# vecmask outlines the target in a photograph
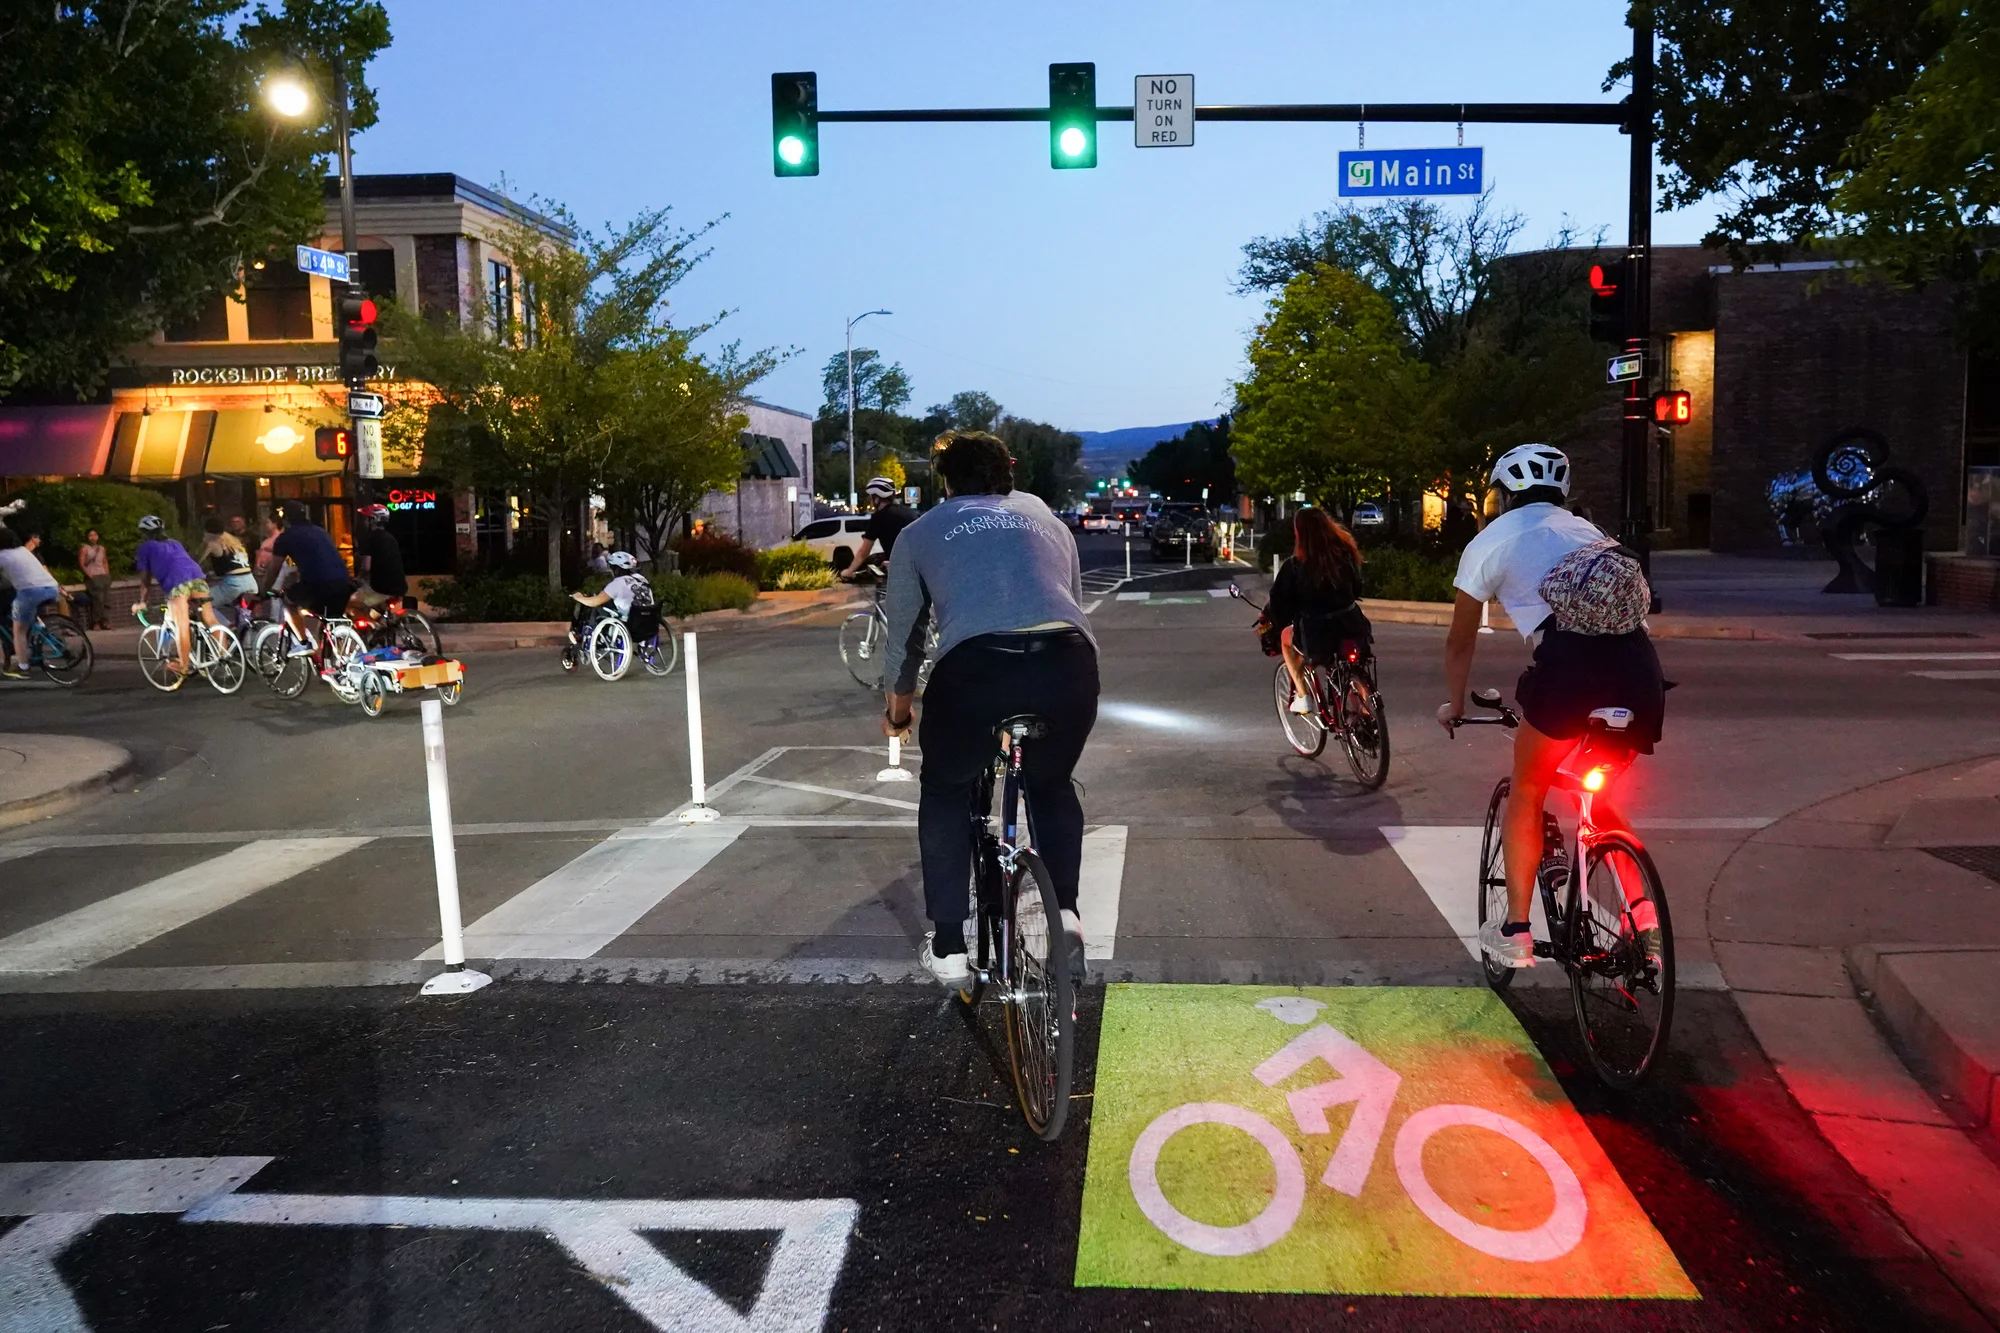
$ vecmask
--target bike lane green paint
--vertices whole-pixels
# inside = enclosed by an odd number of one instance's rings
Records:
[[[1697,1298],[1697,1292],[1509,1010],[1489,990],[1468,988],[1295,988],[1180,985],[1110,986],[1103,1015],[1075,1282],[1080,1286],[1396,1295]]]

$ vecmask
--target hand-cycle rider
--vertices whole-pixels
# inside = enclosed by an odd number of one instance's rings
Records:
[[[997,755],[999,724],[1013,716],[1033,713],[1047,724],[1046,734],[1023,741],[1023,779],[1035,844],[1050,874],[1072,951],[1082,947],[1077,902],[1084,829],[1083,808],[1070,778],[1095,721],[1099,689],[1096,647],[1081,605],[1080,565],[1073,535],[1039,497],[1013,490],[1013,460],[1002,440],[986,432],[953,432],[941,437],[931,459],[948,497],[901,531],[888,592],[884,732],[895,737],[910,730],[917,674],[923,655],[926,612],[938,622],[937,660],[928,684],[919,735],[922,756],[918,830],[927,914],[932,924],[919,953],[926,970],[947,986],[964,988],[971,980],[963,925],[969,913],[972,846],[969,815],[978,777]]]
[[[899,534],[917,517],[914,511],[898,499],[899,489],[891,478],[877,475],[866,484],[865,491],[874,510],[862,533],[862,540],[849,567],[838,575],[844,581],[853,582],[861,571],[874,563],[878,573],[885,573]],[[879,545],[879,554],[873,549]]]
[[[570,631],[571,641],[581,646],[587,643],[591,628],[603,613],[600,609],[609,605],[620,619],[629,620],[634,607],[651,607],[654,603],[652,588],[645,576],[639,573],[637,558],[626,551],[611,551],[603,557],[612,577],[600,591],[594,594],[574,593],[571,598],[577,605],[573,610]]]
[[[1491,474],[1508,507],[1465,547],[1454,581],[1458,593],[1444,653],[1448,700],[1436,713],[1446,728],[1463,716],[1483,604],[1497,598],[1533,651],[1533,660],[1515,686],[1522,723],[1515,732],[1512,780],[1502,829],[1508,903],[1505,923],[1491,918],[1481,927],[1480,942],[1486,955],[1508,967],[1531,967],[1534,957],[1528,914],[1543,845],[1543,808],[1555,772],[1589,728],[1592,711],[1609,707],[1632,710],[1622,741],[1639,753],[1650,753],[1661,736],[1665,687],[1656,651],[1642,623],[1648,595],[1638,564],[1592,523],[1563,507],[1571,488],[1571,463],[1562,452],[1544,444],[1526,444],[1502,454]]]

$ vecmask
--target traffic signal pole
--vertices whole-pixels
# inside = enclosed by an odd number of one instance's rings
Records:
[[[1637,553],[1643,567],[1650,577],[1650,534],[1655,525],[1648,491],[1653,428],[1653,381],[1656,370],[1650,348],[1650,240],[1652,213],[1654,31],[1650,7],[1641,3],[1633,8],[1632,88],[1625,122],[1630,139],[1627,265],[1624,285],[1626,353],[1641,355],[1644,374],[1625,383],[1622,426],[1621,477],[1622,510],[1620,540]]]
[[[341,203],[342,249],[349,267],[348,290],[355,293],[360,290],[353,176],[351,153],[350,96],[343,59],[336,54],[332,71],[340,179]],[[349,457],[342,465],[344,479],[358,476],[358,451],[352,446],[359,436],[358,423],[350,413],[348,420]],[[351,492],[348,497],[350,507],[358,507],[359,495]],[[348,379],[349,390],[364,387]],[[341,302],[335,301],[337,315]]]

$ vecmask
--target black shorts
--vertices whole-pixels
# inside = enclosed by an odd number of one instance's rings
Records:
[[[1372,656],[1372,626],[1364,613],[1356,607],[1331,615],[1302,615],[1294,625],[1294,645],[1308,661],[1318,664],[1329,664],[1344,656],[1347,644],[1354,644],[1364,659]]]
[[[322,618],[344,617],[355,586],[350,580],[334,584],[320,584],[298,583],[288,590],[288,595],[295,604]]]
[[[1644,629],[1625,635],[1584,635],[1549,627],[1534,653],[1533,662],[1517,682],[1516,695],[1523,718],[1544,735],[1558,739],[1580,737],[1588,728],[1590,712],[1602,707],[1629,708],[1635,716],[1624,734],[1639,753],[1650,753],[1661,736],[1664,711],[1664,683],[1657,653]]]

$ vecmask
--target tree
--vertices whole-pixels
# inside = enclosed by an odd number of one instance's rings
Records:
[[[1357,275],[1323,264],[1292,279],[1268,306],[1248,348],[1249,377],[1237,385],[1233,423],[1238,474],[1253,491],[1283,493],[1303,490],[1312,499],[1347,513],[1360,500],[1402,481],[1429,482],[1422,393],[1430,369],[1405,353],[1403,325],[1390,301]]]
[[[1720,193],[1731,202],[1708,239],[1727,245],[1737,262],[1774,257],[1833,230],[1836,192],[1850,145],[1878,111],[1906,95],[1945,44],[1962,4],[1934,4],[1932,0],[1744,0],[1722,7],[1700,0],[1652,0],[1651,10],[1660,40],[1655,76],[1655,123],[1666,207],[1682,207]],[[1613,66],[1604,86],[1630,76],[1629,60]]]
[[[1976,334],[1989,344],[2000,336],[2000,0],[1936,4],[1931,16],[1952,19],[1952,35],[1904,94],[1881,103],[1848,142],[1842,164],[1852,169],[1837,184],[1833,205],[1844,215],[1839,228],[1855,252],[1897,282],[1914,285],[1945,278],[1972,284]]]
[[[1199,501],[1205,490],[1212,501],[1233,500],[1236,495],[1235,465],[1230,453],[1232,440],[1230,416],[1224,415],[1214,423],[1196,422],[1182,435],[1154,444],[1143,457],[1130,463],[1128,471],[1135,483],[1174,501]]]
[[[926,420],[935,419],[943,423],[938,431],[953,429],[992,432],[1005,411],[999,402],[984,392],[967,390],[954,394],[948,402],[931,406]]]
[[[531,320],[497,338],[485,327],[420,318],[392,309],[384,320],[407,374],[424,384],[424,461],[462,485],[529,493],[546,522],[548,583],[561,587],[564,507],[603,483],[621,490],[621,517],[645,526],[716,484],[732,487],[741,467],[740,449],[726,470],[723,463],[745,421],[736,414],[736,397],[776,361],[768,352],[742,361],[732,347],[713,365],[691,350],[715,322],[676,327],[668,316],[669,291],[706,255],[693,249],[710,226],[690,234],[670,227],[668,209],[650,210],[603,240],[582,231],[575,247],[527,223],[508,224],[494,239],[512,261]],[[567,223],[568,212],[551,205],[545,210]]]
[[[1016,461],[1014,472],[1014,487],[1037,495],[1054,508],[1064,507],[1083,487],[1079,463],[1082,449],[1081,437],[1047,424],[1005,416],[996,423],[995,433],[1005,442]]]
[[[95,391],[118,353],[238,285],[246,262],[318,234],[324,223],[323,168],[334,147],[331,120],[319,106],[309,127],[282,124],[259,100],[260,83],[273,70],[291,65],[324,89],[337,63],[347,75],[357,131],[376,122],[376,99],[365,79],[366,63],[390,41],[387,17],[378,0],[283,0],[275,10],[239,0],[73,0],[66,3],[12,4],[0,26],[0,310],[0,395],[19,390],[83,397]]]
[[[853,351],[853,382],[856,411],[871,408],[892,413],[909,400],[911,393],[907,375],[899,364],[884,363],[875,349],[857,348]],[[847,412],[848,358],[844,351],[830,358],[823,372],[824,400],[820,416],[845,418]]]

